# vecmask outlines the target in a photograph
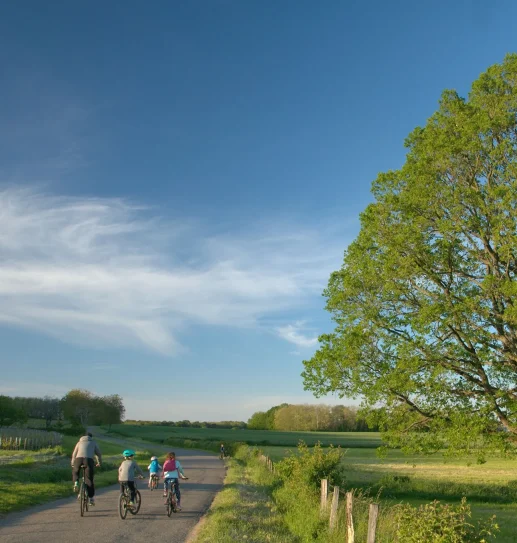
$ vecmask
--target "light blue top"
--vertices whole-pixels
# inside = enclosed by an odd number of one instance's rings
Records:
[[[159,470],[163,468],[162,467],[159,463],[158,460],[152,460],[148,467],[149,472],[152,474],[158,473]]]

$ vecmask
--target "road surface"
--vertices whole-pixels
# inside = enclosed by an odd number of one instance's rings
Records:
[[[81,519],[78,502],[74,496],[32,508],[20,513],[11,513],[0,520],[0,542],[5,543],[39,543],[43,541],[51,543],[85,543],[138,542],[165,541],[173,543],[182,543],[186,541],[190,532],[210,505],[215,495],[221,489],[225,473],[224,465],[215,455],[198,451],[174,448],[189,480],[181,481],[182,503],[182,512],[167,517],[162,490],[150,492],[147,487],[147,480],[138,480],[137,485],[142,497],[142,505],[139,513],[135,516],[128,514],[125,520],[120,519],[118,512],[119,485],[103,488],[96,492],[96,505]],[[166,450],[163,446],[147,445],[157,452]],[[132,444],[130,440],[120,440],[127,446]],[[143,443],[134,444],[137,448],[141,448]],[[100,440],[106,438],[99,435]]]

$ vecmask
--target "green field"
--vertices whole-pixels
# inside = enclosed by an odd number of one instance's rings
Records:
[[[141,439],[161,442],[169,438],[174,439],[205,440],[226,442],[235,441],[259,445],[271,445],[287,447],[296,446],[301,439],[310,446],[320,441],[324,447],[331,445],[335,446],[372,449],[378,447],[382,444],[379,434],[375,432],[289,432],[238,429],[186,428],[173,427],[120,424],[112,426],[111,432],[128,437],[136,437]]]
[[[380,491],[383,503],[390,504],[405,502],[417,505],[428,503],[436,499],[448,503],[459,503],[462,496],[466,496],[471,505],[474,519],[485,518],[495,514],[501,530],[497,537],[496,542],[513,543],[517,542],[517,527],[515,520],[517,513],[517,459],[490,458],[484,465],[473,464],[468,466],[465,460],[455,459],[446,460],[439,454],[428,456],[407,456],[398,450],[390,451],[385,459],[378,458],[374,449],[347,448],[343,459],[348,489],[357,488],[370,491],[373,496]],[[261,449],[276,462],[291,452],[296,452],[296,448],[266,446]],[[406,476],[402,482],[395,477]]]

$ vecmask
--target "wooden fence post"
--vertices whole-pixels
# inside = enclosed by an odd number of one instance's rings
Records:
[[[377,522],[379,511],[379,505],[371,503],[369,507],[369,513],[368,532],[367,543],[375,543],[376,534]]]
[[[330,517],[329,524],[331,531],[337,526],[338,514],[337,516],[338,511],[339,493],[339,487],[334,487],[333,496],[331,507]]]
[[[321,494],[320,509],[320,513],[324,513],[325,512],[327,508],[328,486],[328,481],[327,479],[323,479],[322,481],[321,479]]]
[[[352,512],[353,512],[353,492],[347,492],[346,497],[346,513],[347,535],[347,543],[354,543],[355,537]]]

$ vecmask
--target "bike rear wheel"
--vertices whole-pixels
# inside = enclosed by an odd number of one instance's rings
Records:
[[[120,517],[124,520],[126,518],[127,514],[127,509],[126,498],[125,496],[122,492],[119,497],[119,513]]]
[[[167,497],[167,514],[169,518],[175,508],[174,503],[174,498],[171,492],[169,490]]]
[[[135,515],[139,512],[141,505],[141,495],[139,491],[137,490],[135,494],[134,506],[133,508],[129,508],[130,513],[134,515]]]
[[[80,487],[79,491],[79,495],[80,501],[79,499],[80,511],[80,515],[83,516],[85,511],[87,507],[87,500],[85,494],[85,485],[82,481]]]

